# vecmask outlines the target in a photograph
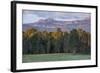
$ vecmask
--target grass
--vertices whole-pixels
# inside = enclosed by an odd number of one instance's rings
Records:
[[[22,63],[35,62],[39,62],[52,61],[62,61],[75,60],[87,60],[91,58],[91,56],[90,55],[82,54],[74,54],[64,53],[60,53],[58,54],[43,54],[29,55],[23,55],[22,61],[24,62]]]

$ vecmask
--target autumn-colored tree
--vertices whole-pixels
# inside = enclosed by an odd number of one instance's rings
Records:
[[[90,47],[91,49],[90,44],[91,41],[90,38],[91,40],[90,35],[88,32],[82,31],[81,30],[80,43],[81,44],[80,47],[81,52],[86,53],[90,53]]]
[[[43,31],[38,31],[37,29],[31,28],[29,29],[25,31],[24,30],[22,34],[23,40],[23,54],[39,54],[54,53],[75,53],[73,54],[80,53],[86,53],[84,54],[89,53],[90,55],[91,47],[91,37],[90,33],[85,31],[81,29],[73,29],[73,30],[69,32],[65,31],[67,32],[63,32],[62,33],[61,28],[57,28],[57,31],[51,32],[45,31],[47,30]]]

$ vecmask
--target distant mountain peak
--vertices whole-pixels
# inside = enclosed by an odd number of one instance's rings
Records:
[[[55,31],[55,28],[59,28],[58,27],[62,29],[63,31],[63,29],[66,30],[66,29],[70,31],[71,30],[75,28],[82,28],[83,30],[90,31],[90,26],[91,22],[90,19],[87,18],[83,20],[67,21],[64,21],[58,20],[51,18],[47,18],[45,19],[41,19],[36,22],[32,23],[31,23],[26,24],[26,27],[24,23],[23,25],[23,30],[31,27],[35,28],[41,31],[41,30],[45,30],[45,29],[49,31]]]
[[[47,18],[46,21],[56,21],[52,18]]]

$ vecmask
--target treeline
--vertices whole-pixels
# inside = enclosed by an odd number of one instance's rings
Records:
[[[91,39],[90,39],[91,37],[89,32],[84,31],[81,29],[73,29],[73,30],[69,32],[65,31],[67,32],[62,32],[60,28],[58,28],[56,32],[52,32],[42,31],[42,32],[32,28],[30,29],[26,30],[28,31],[23,32],[23,54],[41,54],[56,53],[71,53],[75,54],[77,53],[90,54],[91,48]]]

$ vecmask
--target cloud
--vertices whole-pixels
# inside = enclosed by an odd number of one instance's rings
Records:
[[[58,20],[71,20],[69,21],[74,20],[81,20],[87,18],[91,17],[90,16],[90,13],[86,13],[72,12],[60,12],[50,11],[46,11],[32,10],[23,10],[23,23],[29,23],[37,21],[40,19],[52,18]]]
[[[23,15],[23,24],[26,23],[32,23],[38,21],[39,19],[43,19],[43,17],[39,17],[39,16],[35,14],[25,13]]]

